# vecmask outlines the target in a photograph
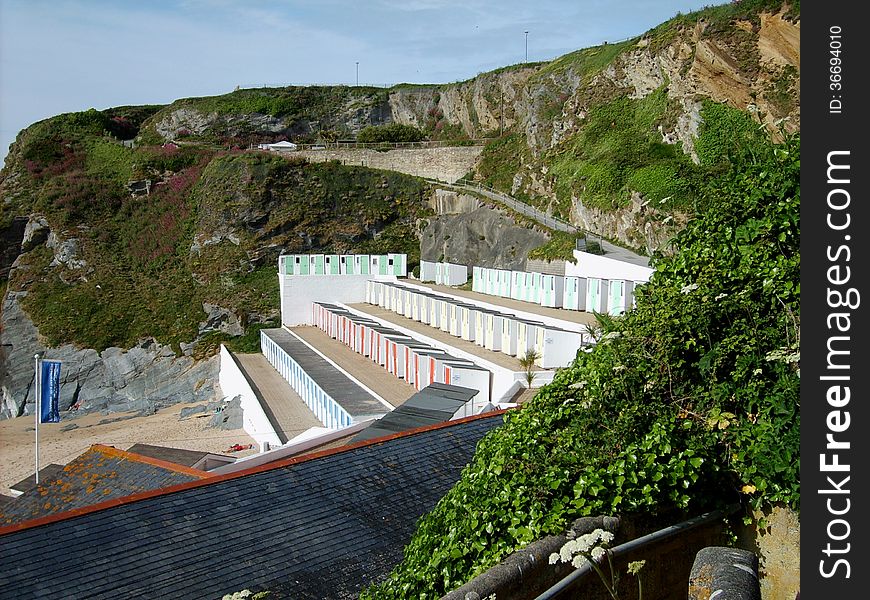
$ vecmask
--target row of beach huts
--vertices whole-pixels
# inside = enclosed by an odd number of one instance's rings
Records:
[[[566,276],[533,272],[516,271],[478,267],[473,267],[472,290],[480,293],[529,302],[548,307],[620,315],[633,306],[635,287],[644,282],[618,278],[609,279],[598,277]]]
[[[636,287],[645,283],[649,273],[636,270],[627,272],[642,279],[634,279],[618,269],[613,270],[606,276],[597,276],[589,274],[561,275],[530,271],[512,270],[472,266],[472,291],[484,294],[537,304],[545,307],[620,315],[634,305],[634,292]],[[420,280],[448,286],[460,286],[466,284],[468,279],[468,266],[444,262],[434,263],[421,261]]]
[[[433,383],[439,383],[461,386],[479,391],[474,398],[475,405],[484,406],[491,401],[491,372],[477,365],[471,360],[455,356],[444,350],[396,330],[378,321],[350,311],[343,307],[325,302],[316,302],[313,306],[313,323],[331,337],[341,342],[359,354],[369,358],[390,373],[412,385],[417,392]]]
[[[396,282],[371,280],[367,283],[366,302],[438,329],[492,351],[522,358],[530,351],[536,354],[535,364],[542,368],[554,368],[567,366],[575,357],[579,348],[592,344],[592,337],[587,333],[570,330],[539,320],[529,319],[512,313],[465,302],[455,297]]]
[[[338,254],[299,254],[283,255],[279,257],[279,274],[284,275],[374,275],[403,277],[407,276],[407,254],[389,253],[380,255],[358,254],[354,255]]]

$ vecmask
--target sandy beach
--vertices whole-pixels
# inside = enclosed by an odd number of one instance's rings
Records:
[[[39,462],[41,467],[54,463],[64,465],[97,443],[108,445],[125,450],[137,442],[190,450],[205,451],[237,457],[250,455],[258,451],[256,443],[243,429],[227,430],[206,427],[213,414],[202,413],[179,420],[181,408],[195,406],[199,404],[178,404],[164,409],[150,416],[142,416],[101,424],[99,422],[132,415],[134,413],[92,414],[55,423],[39,424]],[[34,416],[27,416],[0,421],[0,494],[9,494],[9,486],[33,474],[35,463],[34,440]],[[252,449],[236,452],[227,452],[234,444],[254,444]],[[79,427],[68,431],[60,430],[73,423]]]

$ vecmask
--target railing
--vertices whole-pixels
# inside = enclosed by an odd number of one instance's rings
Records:
[[[578,229],[573,225],[546,213],[534,207],[524,203],[489,186],[476,182],[461,179],[452,184],[448,184],[462,189],[474,191],[487,197],[502,203],[516,211],[533,219],[551,229],[572,233],[577,233]]]
[[[654,555],[653,547],[658,544],[685,534],[691,531],[711,524],[735,513],[740,509],[740,505],[730,505],[726,508],[708,512],[696,517],[616,546],[610,550],[610,559],[616,560],[639,550],[644,550]],[[558,582],[537,596],[534,600],[554,600],[558,598],[576,597],[570,593],[575,585],[586,576],[593,572],[591,564],[587,563],[570,573]]]
[[[484,145],[495,138],[478,138],[480,139],[457,140],[443,140],[408,142],[369,142],[343,141],[308,144],[297,144],[297,150],[332,150],[355,149],[420,149],[453,147],[476,146]]]

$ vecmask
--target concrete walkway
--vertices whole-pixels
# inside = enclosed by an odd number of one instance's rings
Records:
[[[417,392],[413,386],[389,373],[385,369],[368,358],[356,352],[341,342],[332,338],[320,329],[314,326],[297,326],[289,329],[294,333],[317,349],[344,370],[389,403],[395,407],[400,405]]]
[[[322,423],[318,420],[299,395],[291,388],[289,384],[275,369],[262,354],[234,354],[240,367],[244,371],[263,404],[268,417],[279,438],[284,443],[303,432],[313,427],[323,427]]]

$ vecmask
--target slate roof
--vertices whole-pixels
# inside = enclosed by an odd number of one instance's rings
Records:
[[[304,342],[282,328],[261,329],[261,333],[269,338],[293,359],[317,385],[340,405],[352,417],[359,420],[374,415],[384,415],[388,409],[372,395],[327,361]]]
[[[449,421],[458,410],[478,394],[479,390],[440,383],[432,383],[412,396],[404,403],[357,434],[351,441],[354,442],[384,436],[398,432]]]
[[[45,482],[52,478],[59,476],[62,473],[64,465],[52,463],[39,469],[40,480]],[[35,476],[32,474],[20,481],[10,487],[10,490],[21,493],[26,492],[36,487]]]
[[[270,598],[317,599],[355,598],[368,584],[382,580],[399,561],[418,520],[458,479],[480,439],[502,423],[503,410],[254,468],[250,470],[132,496],[75,512],[0,529],[0,598],[148,599],[205,600],[243,589],[273,589]]]
[[[139,492],[196,480],[209,475],[205,472],[130,453],[112,447],[97,444],[63,467],[53,477],[45,477],[40,469],[40,486],[28,490],[11,502],[0,506],[0,525],[10,524],[91,505]]]
[[[128,452],[165,461],[172,463],[189,467],[193,467],[204,458],[210,454],[209,452],[173,448],[140,443],[136,443],[127,449]]]

